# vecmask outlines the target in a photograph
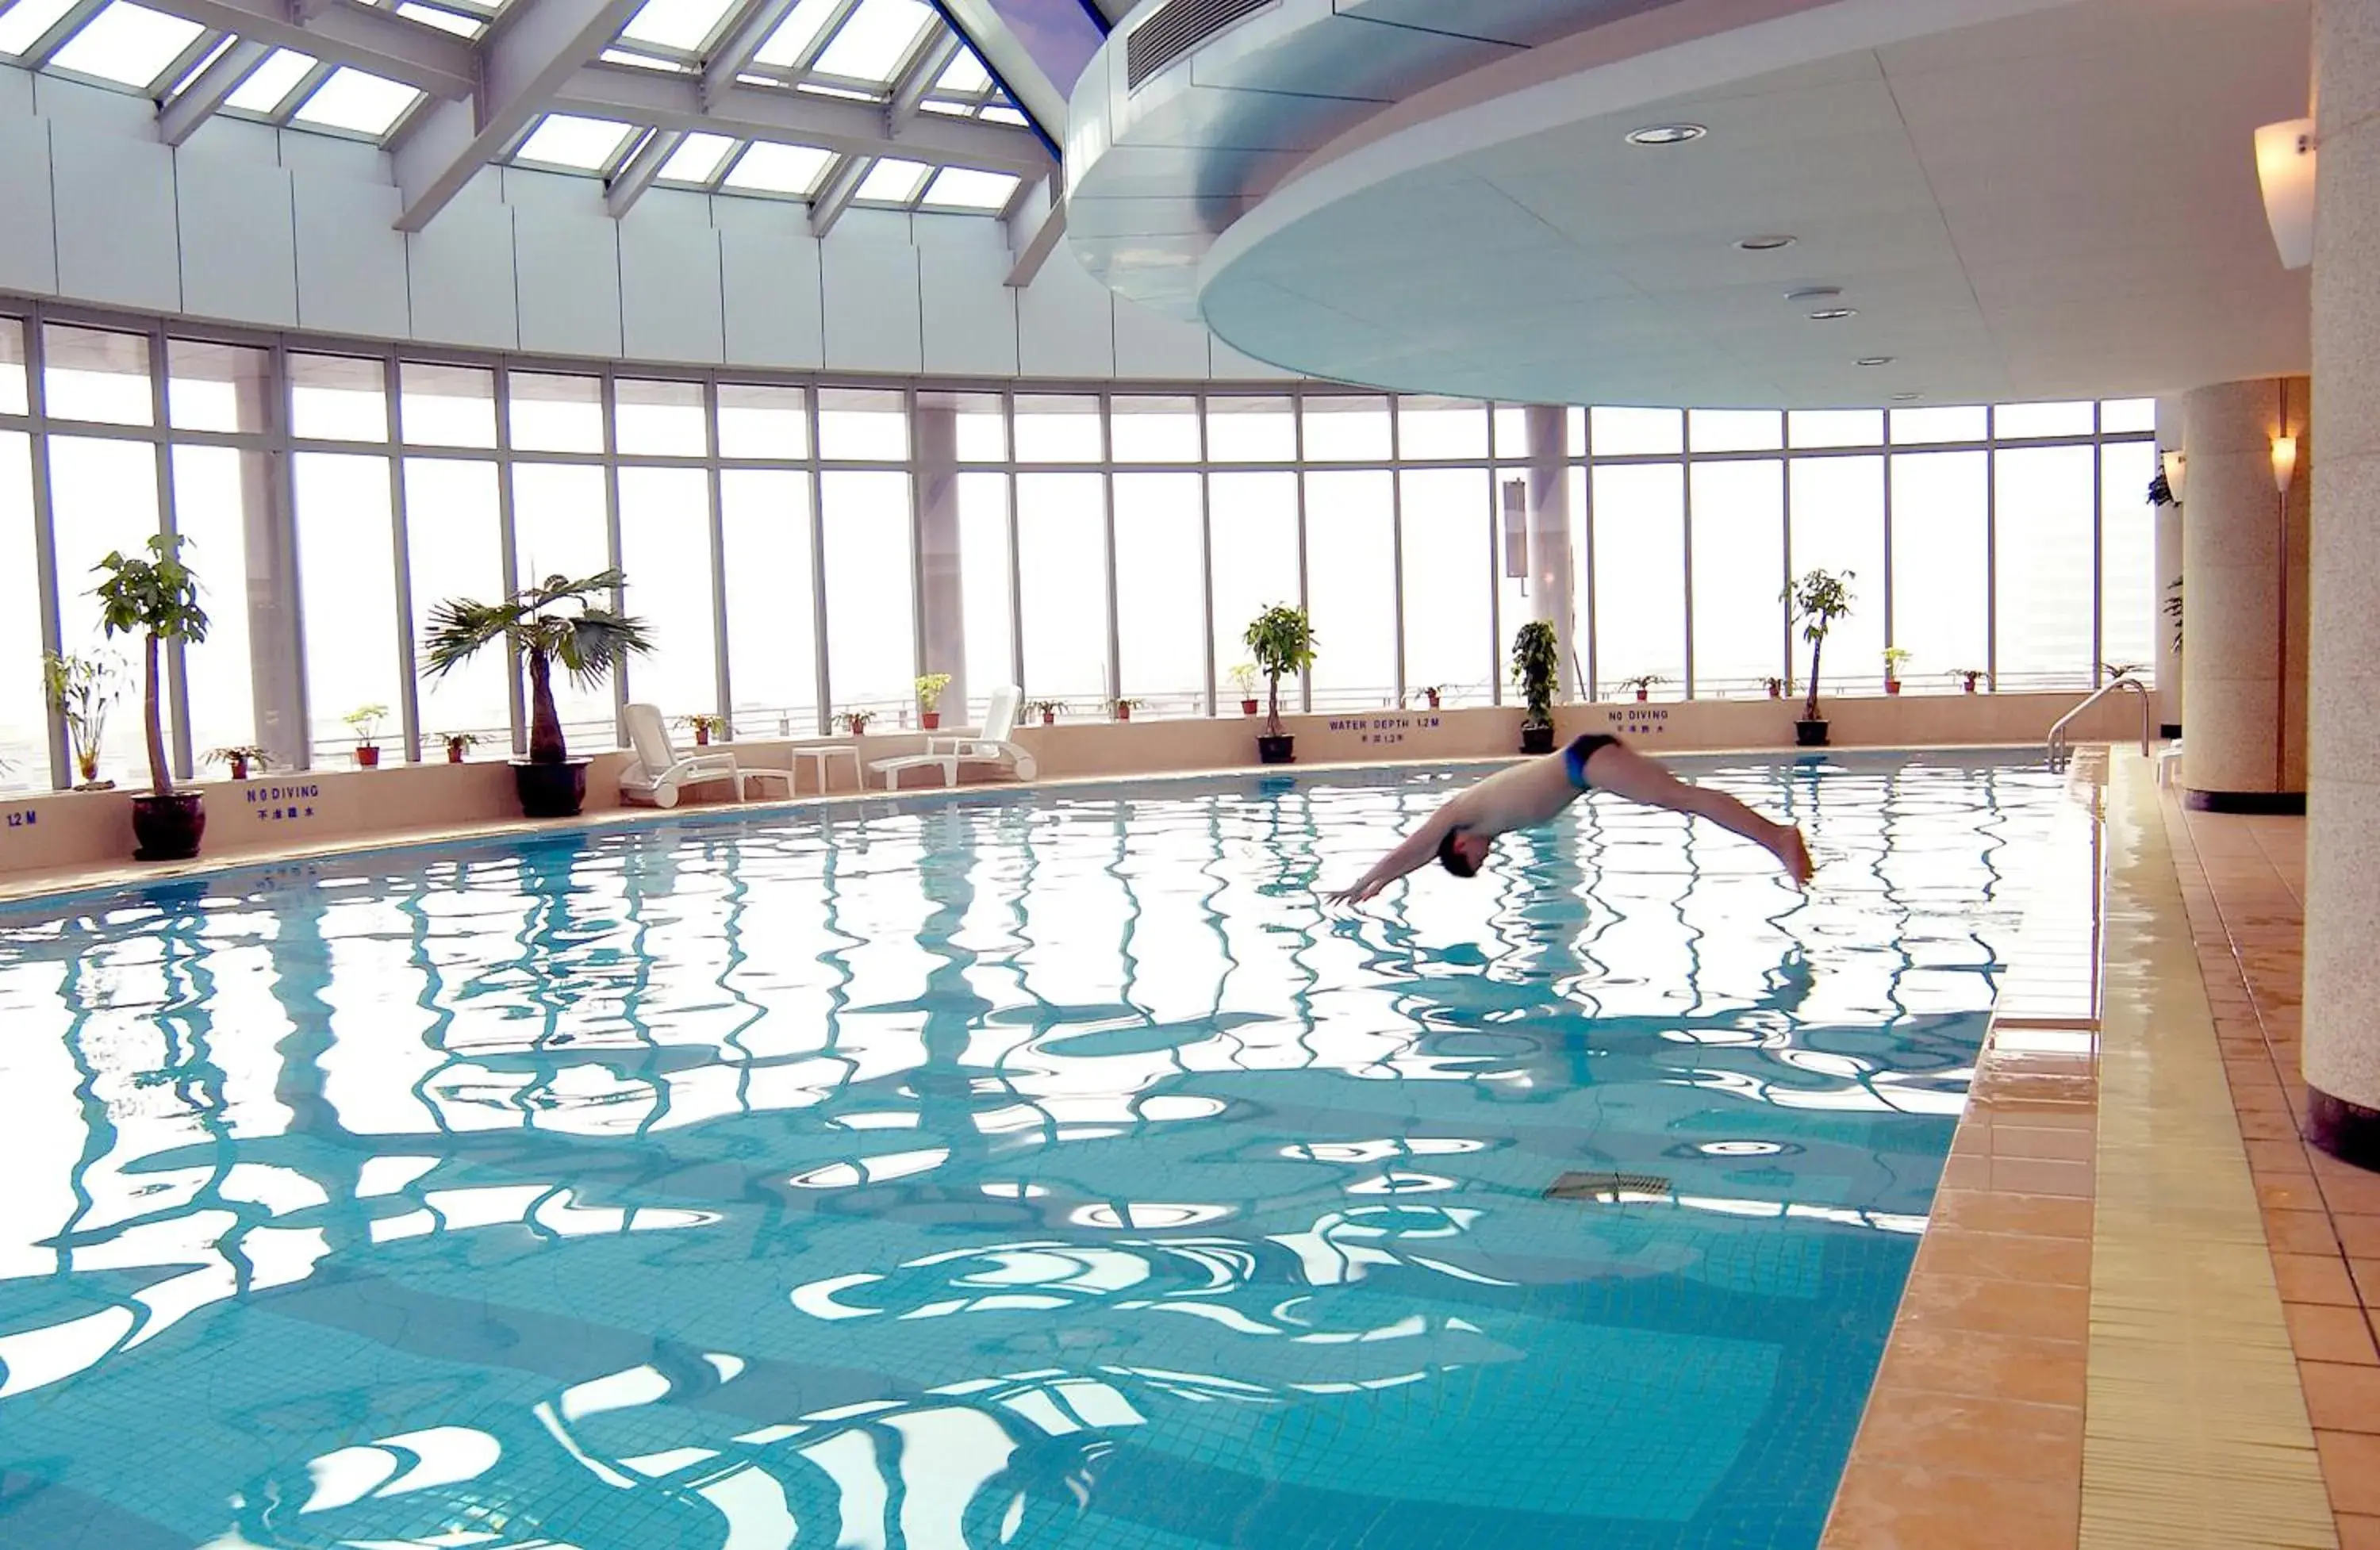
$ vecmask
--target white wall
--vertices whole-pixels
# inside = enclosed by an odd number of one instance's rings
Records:
[[[823,242],[810,236],[806,206],[787,201],[651,189],[622,221],[606,214],[600,180],[507,168],[487,169],[420,234],[394,231],[398,201],[384,152],[360,142],[218,117],[177,149],[160,145],[146,99],[0,66],[0,290],[257,326],[569,356],[944,376],[1185,381],[1281,378],[1190,325],[1156,316],[1107,293],[1060,246],[1029,288],[1010,289],[1006,228],[993,218],[850,211]]]

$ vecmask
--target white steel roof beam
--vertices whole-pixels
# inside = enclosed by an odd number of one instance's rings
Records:
[[[847,209],[874,164],[871,158],[846,154],[831,173],[822,188],[811,197],[809,223],[813,236],[822,239],[829,234]]]
[[[302,24],[277,0],[143,0],[153,9],[272,47],[291,49],[334,66],[346,66],[419,88],[435,97],[455,99],[471,95],[480,76],[479,57],[473,42],[386,10],[346,0],[330,0]]]
[[[157,117],[158,137],[167,146],[180,146],[219,108],[273,51],[269,45],[249,39],[239,39],[204,68],[188,85],[160,107]]]
[[[936,29],[927,44],[896,80],[891,96],[891,116],[896,128],[916,118],[919,112],[919,105],[965,46],[946,26]]]
[[[735,87],[756,55],[795,8],[797,0],[748,0],[738,18],[703,65],[702,91],[706,102]],[[840,0],[795,63],[805,67],[856,6],[858,0]]]
[[[682,131],[662,128],[652,133],[606,185],[606,206],[614,219],[625,215],[651,185],[660,172],[686,138]]]
[[[1042,186],[1020,196],[1006,222],[1014,260],[1005,283],[1011,288],[1029,287],[1062,237],[1066,228],[1065,205],[1055,176],[1043,178]]]

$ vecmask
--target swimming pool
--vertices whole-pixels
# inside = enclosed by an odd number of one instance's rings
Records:
[[[2062,777],[1975,759],[1840,756],[1781,765],[1683,760],[1687,771],[1808,826],[1823,886],[1799,897],[1753,846],[1672,817],[1589,802],[1552,832],[1511,838],[1477,881],[1428,871],[1358,919],[1315,906],[1470,773],[1402,769],[902,799],[298,864],[0,913],[0,1541],[11,1545],[576,1546],[589,1550],[1319,1547],[1815,1546],[1930,1202],[2002,963],[2061,801]]]

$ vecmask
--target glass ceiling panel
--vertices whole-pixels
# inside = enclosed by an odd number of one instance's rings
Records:
[[[649,0],[622,31],[621,37],[663,47],[692,52],[700,49],[731,8],[734,0]]]
[[[755,63],[782,68],[795,64],[820,32],[836,9],[838,0],[800,0],[755,54]]]
[[[203,30],[196,24],[146,9],[124,0],[115,0],[59,48],[51,61],[59,67],[135,87],[151,85],[198,39]]]
[[[982,120],[1024,127],[1027,122],[1024,115],[1012,107],[994,105],[984,108],[980,115]]]
[[[895,159],[885,159],[877,162],[861,183],[855,197],[860,200],[905,204],[912,200],[931,168],[923,163]]]
[[[230,35],[222,33],[206,52],[183,67],[167,92],[168,96],[177,94],[217,59],[233,46],[237,40]]]
[[[556,114],[546,115],[516,151],[515,158],[585,171],[600,171],[609,166],[634,132],[629,126],[611,121]]]
[[[323,126],[377,137],[385,135],[422,94],[417,89],[344,66],[333,73],[293,115],[298,122]]]
[[[17,0],[16,4],[0,13],[0,54],[14,55],[21,54],[37,43],[73,6],[76,0]]]
[[[707,185],[716,175],[722,161],[737,142],[730,137],[700,133],[689,133],[663,163],[656,176],[662,180]]]
[[[832,152],[810,147],[758,141],[749,147],[722,182],[723,188],[806,196],[812,190],[833,158]]]
[[[312,57],[285,49],[276,51],[264,60],[225,102],[229,108],[266,115],[276,114],[287,97],[317,63]]]
[[[982,92],[993,84],[990,75],[971,49],[963,48],[935,83],[936,90],[946,92],[971,95]]]
[[[960,209],[995,212],[1005,208],[1020,181],[1014,175],[953,167],[944,169],[935,178],[921,202],[925,205]]]
[[[865,0],[834,36],[817,62],[817,69],[824,74],[889,84],[901,64],[936,14],[921,0]]]
[[[689,73],[693,67],[691,61],[679,61],[625,48],[604,49],[599,56],[604,62],[666,73]]]
[[[440,7],[414,3],[397,5],[396,14],[458,36],[475,38],[484,32],[486,24],[478,18],[452,12]]]

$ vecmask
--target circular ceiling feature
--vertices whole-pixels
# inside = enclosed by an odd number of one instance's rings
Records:
[[[1810,321],[1842,321],[1857,316],[1855,309],[1842,307],[1818,309],[1808,313]]]
[[[1737,240],[1734,245],[1738,249],[1749,252],[1767,252],[1779,250],[1794,245],[1798,239],[1791,235],[1769,234],[1744,237]]]
[[[1855,361],[1855,365],[1862,368],[1878,368],[1893,364],[1896,357],[1888,356],[1873,356],[1875,357],[1861,357]]]
[[[1638,146],[1660,146],[1685,143],[1700,139],[1708,133],[1706,126],[1690,123],[1670,123],[1641,127],[1627,133],[1625,138],[1628,143]]]

